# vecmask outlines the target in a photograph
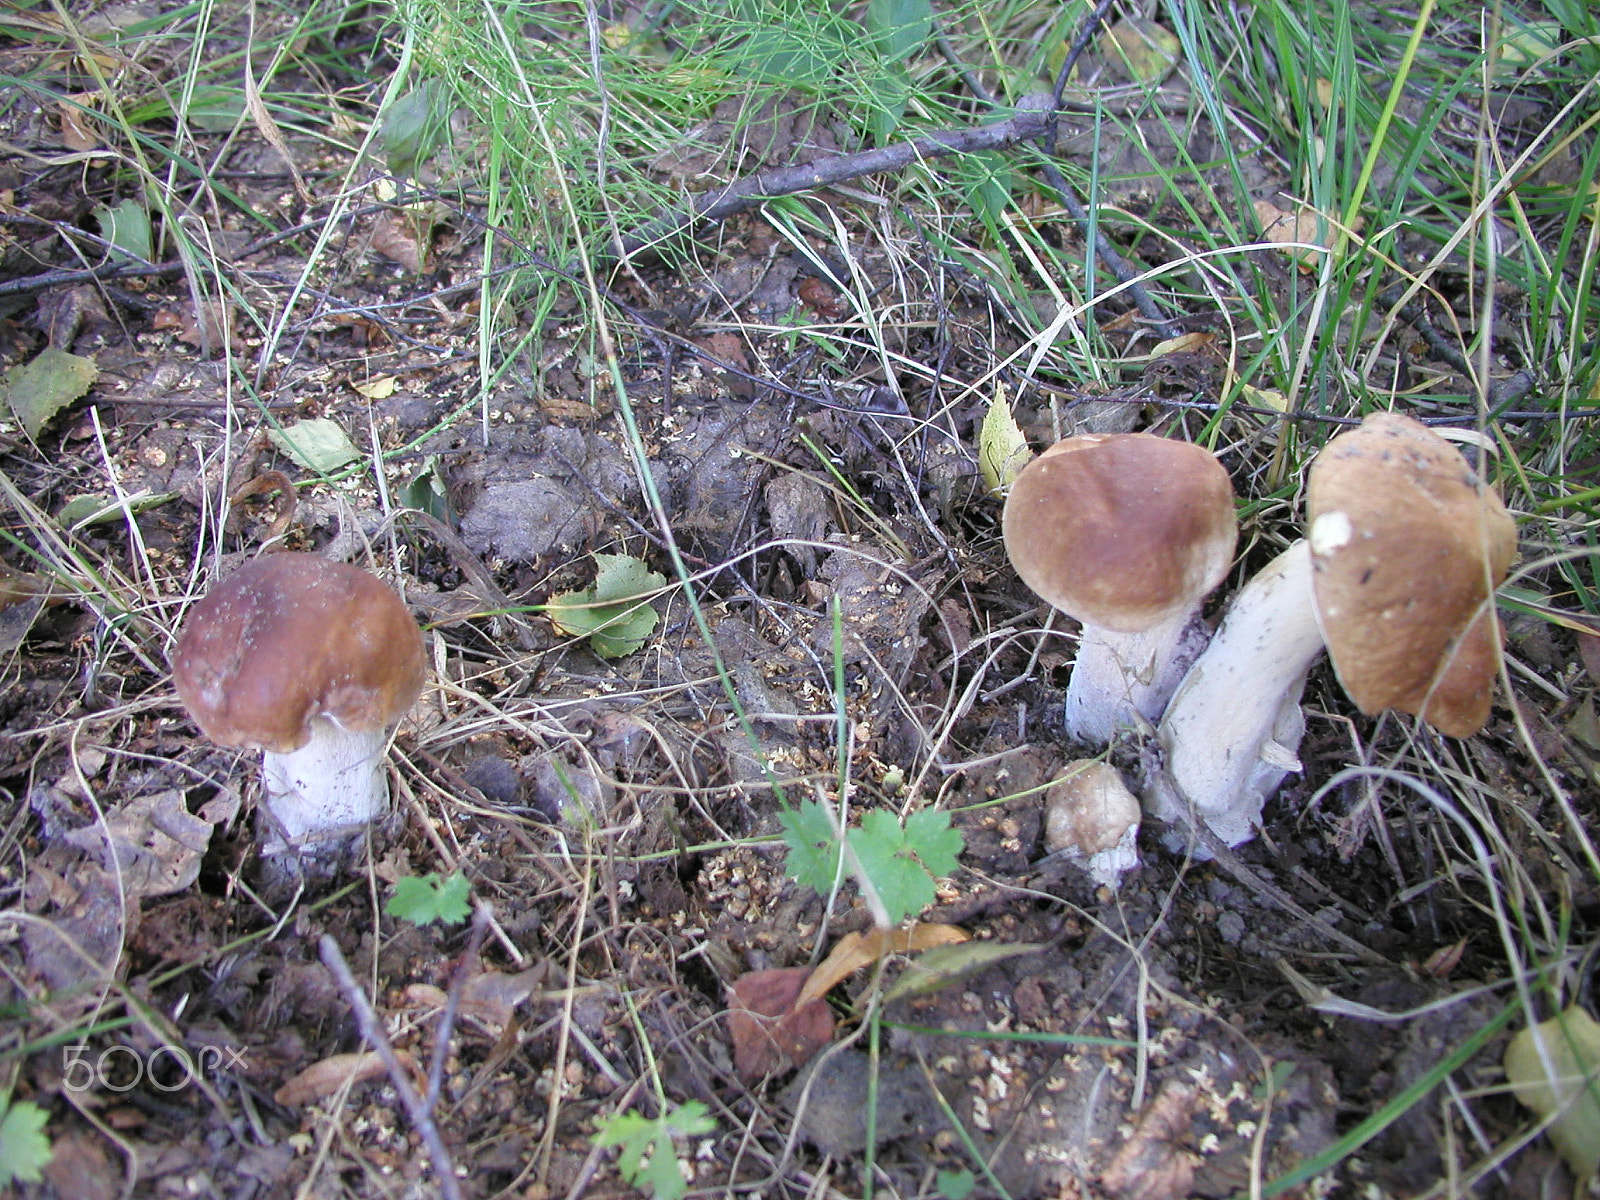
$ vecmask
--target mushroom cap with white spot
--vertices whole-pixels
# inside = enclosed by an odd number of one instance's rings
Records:
[[[1501,502],[1450,443],[1407,416],[1376,412],[1356,429],[1333,438],[1317,457],[1310,474],[1307,509],[1318,621],[1339,680],[1355,704],[1369,716],[1389,707],[1417,715],[1450,737],[1476,734],[1488,719],[1493,680],[1498,670],[1501,637],[1491,592],[1504,578],[1516,551],[1515,525]]]

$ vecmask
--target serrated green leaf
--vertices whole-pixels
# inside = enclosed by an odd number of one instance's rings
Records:
[[[963,834],[951,827],[950,816],[946,811],[937,809],[924,809],[910,815],[905,822],[905,838],[907,846],[914,851],[925,867],[936,877],[950,875],[959,868],[958,857],[965,847]]]
[[[29,1101],[20,1101],[10,1105],[0,1123],[0,1186],[5,1186],[14,1180],[27,1183],[36,1183],[42,1181],[42,1169],[54,1157],[50,1138],[42,1132],[48,1120],[48,1112]]]
[[[830,892],[838,875],[841,850],[833,822],[825,808],[817,801],[804,801],[796,810],[780,810],[778,817],[784,831],[784,840],[788,850],[785,861],[785,871],[799,883],[824,896]]]
[[[385,907],[385,912],[392,917],[422,926],[437,920],[446,924],[459,924],[470,915],[470,885],[464,874],[458,871],[445,878],[434,872],[418,877],[404,877],[395,882],[393,894]]]
[[[936,896],[933,878],[916,858],[906,840],[904,829],[891,813],[883,810],[874,810],[864,815],[860,828],[849,830],[847,838],[863,873],[876,891],[887,913],[889,921],[896,924],[931,904]]]
[[[301,467],[319,474],[331,474],[361,457],[361,453],[339,424],[330,418],[309,418],[279,429],[269,429],[268,437],[275,447]]]
[[[618,1168],[626,1181],[637,1186],[646,1186],[657,1200],[678,1200],[687,1188],[672,1139],[674,1133],[687,1137],[714,1131],[715,1122],[708,1114],[707,1105],[698,1101],[689,1101],[656,1118],[646,1118],[634,1111],[618,1113],[606,1119],[591,1139],[597,1147],[619,1147]],[[648,1151],[650,1160],[645,1164],[644,1157]]]
[[[991,495],[1002,496],[1033,456],[1020,427],[1015,420],[1003,388],[997,387],[989,403],[979,434],[978,457],[980,472]]]
[[[92,359],[48,347],[30,361],[7,372],[0,386],[14,415],[30,439],[35,441],[52,418],[63,409],[86,394],[98,376],[98,366]]]
[[[1545,1131],[1574,1174],[1585,1181],[1600,1169],[1600,1027],[1584,1008],[1575,1005],[1550,1020],[1521,1031],[1510,1040],[1504,1058],[1505,1074],[1518,1100],[1542,1118],[1554,1118]]]

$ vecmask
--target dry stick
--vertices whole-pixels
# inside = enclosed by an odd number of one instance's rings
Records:
[[[352,975],[332,935],[324,934],[319,941],[320,958],[335,980],[350,1006],[361,1034],[379,1056],[414,1127],[422,1138],[438,1181],[439,1194],[446,1200],[462,1200],[453,1163],[429,1109],[412,1085],[392,1046],[384,1033],[374,1010]]]
[[[491,910],[480,900],[475,907],[468,941],[454,972],[445,1007],[442,1012],[435,1035],[436,1039],[427,1079],[427,1091],[423,1100],[424,1108],[431,1112],[437,1102],[442,1083],[449,1043],[466,982],[477,962],[491,919]]]
[[[1019,111],[1006,120],[970,129],[937,132],[909,141],[855,153],[829,156],[803,164],[765,169],[701,196],[690,208],[674,210],[652,220],[635,233],[622,239],[622,253],[629,256],[661,242],[702,221],[714,221],[754,208],[772,198],[823,188],[866,175],[898,171],[918,161],[1000,149],[1045,135],[1052,115],[1042,111]]]

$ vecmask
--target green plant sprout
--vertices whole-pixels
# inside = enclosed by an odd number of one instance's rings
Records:
[[[418,877],[403,877],[396,882],[393,894],[385,907],[386,914],[397,919],[408,921],[418,926],[424,926],[436,920],[446,924],[458,924],[466,920],[471,911],[469,882],[462,872],[458,871],[445,878],[434,872]]]
[[[53,1148],[49,1138],[43,1131],[49,1115],[45,1110],[30,1101],[19,1101],[9,1105],[0,1119],[0,1187],[13,1182],[36,1183],[42,1180],[42,1168],[49,1163],[53,1155]]]
[[[841,853],[848,852],[861,885],[875,895],[890,926],[896,925],[930,905],[936,897],[934,879],[954,873],[965,842],[961,834],[951,827],[948,812],[928,808],[908,815],[903,824],[886,810],[875,810],[865,813],[860,826],[845,832],[842,842],[832,814],[818,801],[805,801],[796,809],[778,813],[788,851],[785,867],[790,876],[826,897],[838,878]]]
[[[715,1130],[715,1121],[708,1115],[707,1106],[699,1101],[688,1101],[654,1118],[647,1118],[632,1110],[606,1117],[592,1139],[597,1147],[619,1147],[618,1166],[626,1182],[648,1189],[657,1200],[679,1200],[686,1190],[686,1181],[673,1142],[674,1135],[686,1138],[707,1134]]]

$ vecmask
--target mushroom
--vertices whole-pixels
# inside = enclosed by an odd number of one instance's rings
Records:
[[[1045,841],[1047,850],[1083,867],[1099,885],[1116,888],[1123,874],[1138,864],[1136,841],[1142,810],[1117,769],[1102,760],[1080,760],[1067,764],[1066,773],[1045,790]]]
[[[1360,709],[1369,716],[1391,707],[1420,716],[1448,736],[1469,737],[1486,722],[1501,640],[1491,598],[1515,554],[1515,526],[1501,503],[1448,442],[1409,418],[1382,412],[1329,442],[1312,467],[1308,492],[1309,535],[1273,560],[1235,597],[1212,641],[1174,694],[1158,731],[1167,769],[1153,778],[1148,798],[1155,816],[1170,822],[1193,816],[1231,847],[1249,839],[1264,804],[1288,773],[1300,769],[1296,754],[1305,723],[1298,702],[1306,675],[1325,643],[1340,681]]]
[[[1074,740],[1097,747],[1108,744],[1118,729],[1159,718],[1180,678],[1206,639],[1199,611],[1204,597],[1222,580],[1231,564],[1237,530],[1230,479],[1216,457],[1200,446],[1143,433],[1081,435],[1056,443],[1025,467],[1011,487],[1003,513],[1003,534],[1010,561],[1023,581],[1044,600],[1083,623],[1082,634],[1065,701],[1066,731]]]
[[[220,746],[261,748],[264,810],[272,829],[263,853],[278,853],[288,847],[310,848],[362,828],[383,814],[388,804],[383,756],[390,730],[420,694],[427,668],[419,629],[394,590],[366,570],[302,553],[275,553],[253,560],[216,585],[191,611],[170,658],[178,696],[203,733]]]
[[[1484,486],[1454,446],[1414,420],[1390,412],[1369,416],[1357,430],[1334,439],[1318,457],[1308,488],[1309,539],[1315,564],[1318,617],[1336,674],[1349,697],[1368,716],[1389,708],[1416,715],[1451,737],[1468,737],[1488,721],[1493,680],[1500,669],[1501,634],[1492,598],[1516,554],[1516,526],[1496,494]]]

